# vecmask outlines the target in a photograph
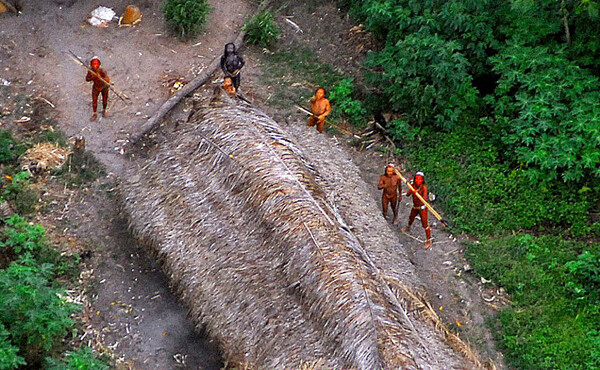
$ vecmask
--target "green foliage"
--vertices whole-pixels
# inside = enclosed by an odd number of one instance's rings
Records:
[[[598,79],[565,58],[562,53],[550,52],[547,47],[534,47],[513,46],[505,48],[497,57],[492,58],[494,65],[494,71],[500,75],[495,99],[488,100],[494,105],[496,132],[508,149],[508,153],[512,159],[527,166],[526,175],[535,183],[541,182],[548,183],[557,180],[581,182],[592,177],[600,179],[600,93],[598,89]]]
[[[21,144],[13,138],[11,130],[0,130],[0,164],[13,164],[20,155],[24,153],[25,149],[25,146]]]
[[[167,24],[172,31],[178,35],[181,39],[189,39],[193,37],[199,32],[206,21],[206,16],[210,9],[210,8],[206,0],[166,0],[163,6],[163,11]]]
[[[585,251],[577,256],[576,260],[570,261],[565,264],[569,275],[567,279],[567,288],[573,293],[577,300],[583,301],[595,304],[600,303],[600,249],[593,251]]]
[[[17,261],[11,263],[9,267],[0,271],[0,322],[10,331],[12,344],[19,347],[29,365],[39,364],[44,356],[49,354],[52,349],[59,344],[74,322],[68,317],[78,309],[76,305],[68,303],[60,297],[65,293],[63,289],[53,287],[51,283],[53,276],[53,266],[49,264],[38,265],[30,254],[26,253]]]
[[[503,152],[489,138],[490,134],[485,127],[475,125],[458,127],[451,133],[429,133],[422,131],[417,135],[414,130],[398,119],[390,129],[394,139],[404,140],[405,154],[410,160],[412,167],[425,171],[430,189],[438,195],[438,203],[444,210],[458,230],[471,233],[500,235],[509,231],[517,231],[525,229],[540,229],[571,228],[575,225],[588,225],[588,212],[595,202],[586,192],[578,193],[578,188],[570,184],[556,184],[553,188],[538,186],[531,186],[525,170],[512,168],[502,160]],[[415,140],[409,141],[412,136]]]
[[[25,360],[18,355],[19,348],[15,346],[11,343],[9,338],[10,336],[9,332],[7,331],[2,323],[0,323],[0,370],[16,369],[20,366],[26,364]]]
[[[40,225],[31,223],[19,215],[15,214],[4,221],[5,225],[0,234],[0,251],[6,256],[12,256],[11,261],[26,254],[31,256],[38,264],[49,264],[53,266],[54,275],[63,277],[72,278],[78,276],[80,256],[76,254],[70,255],[65,254],[63,255],[45,241],[45,229]]]
[[[13,176],[10,182],[6,187],[2,195],[7,201],[12,202],[17,212],[24,215],[29,214],[35,211],[38,200],[38,195],[36,191],[30,187],[29,180],[30,176],[28,172],[24,171]]]
[[[557,369],[561,368],[580,369],[598,368],[600,364],[600,304],[582,298],[581,291],[575,292],[572,285],[564,284],[565,273],[570,281],[598,291],[598,257],[600,253],[600,245],[565,241],[555,236],[534,237],[529,235],[519,235],[471,244],[467,250],[467,254],[478,273],[504,287],[511,295],[512,305],[500,313],[501,332],[499,336],[500,342],[507,351],[509,363],[516,368]],[[569,297],[574,294],[575,300]]]
[[[270,47],[276,40],[280,32],[274,19],[273,14],[269,11],[265,10],[246,20],[242,30],[248,31],[247,32],[246,38],[249,43],[264,47]]]
[[[406,112],[412,121],[420,125],[427,123],[446,129],[451,128],[463,120],[470,109],[475,107],[477,93],[472,84],[472,78],[468,72],[468,62],[460,50],[460,45],[455,42],[447,42],[437,35],[421,34],[412,34],[394,43],[388,43],[382,51],[370,54],[366,65],[375,69],[381,69],[384,73],[372,73],[367,75],[368,82],[381,88],[394,111]]]
[[[361,101],[353,98],[354,94],[354,86],[352,77],[343,80],[336,84],[329,94],[329,98],[332,104],[333,117],[340,117],[346,119],[356,127],[360,129],[364,127],[367,116],[367,112]]]
[[[0,248],[10,248],[15,253],[19,255],[27,252],[37,256],[46,245],[44,238],[45,231],[42,226],[29,223],[22,217],[16,214],[5,220],[6,227],[2,231],[2,240],[0,240]]]
[[[110,368],[105,361],[97,358],[89,347],[83,347],[73,351],[67,352],[64,358],[60,360],[56,360],[51,358],[46,358],[46,369],[51,370],[106,370]]]

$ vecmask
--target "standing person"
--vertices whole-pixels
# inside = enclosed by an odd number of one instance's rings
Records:
[[[413,206],[409,218],[407,227],[401,229],[404,232],[408,232],[418,213],[420,216],[422,225],[426,233],[426,242],[424,247],[427,248],[431,247],[431,230],[427,220],[428,214],[428,210],[424,203],[419,199],[413,191],[409,189],[409,190],[406,194],[407,197],[411,195],[413,196]],[[428,199],[428,189],[424,182],[424,172],[418,171],[415,175],[413,182],[413,186],[416,192],[424,199]]]
[[[236,47],[234,43],[227,43],[225,46],[224,55],[222,55],[220,63],[222,69],[226,76],[231,77],[234,86],[237,91],[240,85],[240,72],[241,68],[245,65],[245,61],[236,51]]]
[[[320,87],[316,90],[315,96],[311,98],[311,110],[312,114],[309,118],[307,125],[311,127],[316,125],[318,132],[322,133],[324,128],[325,122],[325,117],[331,113],[331,108],[329,100],[325,96],[325,92],[324,88]]]
[[[393,225],[398,225],[398,195],[401,191],[402,181],[399,176],[395,174],[395,168],[393,164],[388,164],[385,169],[385,173],[380,177],[378,189],[383,190],[382,195],[382,205],[383,217],[386,218],[389,204],[391,203],[394,218],[393,219]]]
[[[88,70],[86,77],[86,82],[93,81],[92,92],[92,102],[93,114],[89,120],[94,121],[98,118],[97,117],[98,96],[102,93],[102,114],[104,117],[108,117],[107,109],[110,79],[106,71],[100,67],[100,61],[98,57],[94,56],[90,62],[92,71]]]

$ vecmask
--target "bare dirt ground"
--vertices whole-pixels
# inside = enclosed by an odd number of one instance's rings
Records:
[[[61,128],[70,136],[85,135],[89,149],[104,163],[110,175],[79,191],[56,189],[48,192],[47,200],[56,202],[42,217],[42,222],[54,233],[65,239],[73,238],[81,251],[91,251],[91,257],[85,260],[84,280],[90,301],[82,319],[91,334],[83,339],[114,352],[123,365],[142,369],[191,368],[216,368],[220,366],[218,355],[185,318],[185,310],[169,292],[168,285],[153,260],[129,238],[112,197],[113,180],[128,163],[120,151],[122,144],[168,97],[168,88],[162,85],[167,78],[182,77],[188,81],[222,50],[223,43],[233,39],[253,5],[245,1],[210,2],[213,8],[205,32],[192,42],[182,43],[167,34],[158,0],[141,0],[139,4],[144,19],[137,28],[118,28],[115,22],[105,29],[98,29],[84,23],[88,13],[98,5],[111,7],[120,14],[129,2],[118,0],[75,1],[71,7],[52,1],[24,0],[24,14],[19,17],[0,15],[0,76],[19,88],[45,97],[55,105]],[[430,302],[447,324],[458,332],[480,352],[482,359],[491,358],[499,368],[503,367],[502,355],[497,350],[484,320],[495,313],[502,294],[470,275],[463,255],[464,245],[444,231],[434,227],[435,244],[429,251],[421,248],[424,233],[417,220],[410,235],[403,234],[388,222],[425,285]],[[277,5],[278,23],[283,32],[277,47],[284,48],[299,45],[311,48],[321,62],[330,64],[350,75],[359,75],[364,52],[369,48],[368,38],[352,36],[349,31],[354,24],[332,4],[309,1],[302,4],[283,2]],[[112,95],[110,103],[111,117],[90,123],[90,85],[84,82],[85,71],[68,59],[65,53],[69,49],[88,61],[94,55],[99,56],[117,88],[132,98],[128,106]],[[265,103],[270,95],[269,87],[262,84],[260,76],[269,70],[263,62],[261,48],[249,48],[244,51],[247,62],[242,79],[242,90],[256,103],[281,122],[302,126],[305,119],[290,109],[275,109]],[[376,188],[377,181],[389,157],[373,151],[359,151],[347,144],[353,139],[336,134],[329,137],[346,145],[366,184],[372,184],[372,201],[379,203],[380,195]],[[405,223],[410,207],[405,197],[401,206],[401,221]],[[289,16],[304,32],[297,32],[282,16]]]

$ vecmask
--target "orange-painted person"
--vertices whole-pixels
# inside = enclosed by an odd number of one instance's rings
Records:
[[[233,81],[231,77],[227,76],[225,76],[223,81],[222,88],[232,97],[234,97],[236,93],[236,89],[233,85]]]
[[[389,204],[391,204],[394,218],[393,219],[393,224],[398,225],[398,194],[401,193],[402,180],[399,176],[395,174],[395,168],[393,164],[387,164],[384,175],[381,176],[379,182],[378,189],[383,190],[382,195],[382,205],[383,217],[386,218]]]
[[[109,87],[107,83],[110,83],[110,79],[106,71],[100,67],[100,61],[98,57],[93,57],[91,61],[91,67],[92,71],[88,70],[86,77],[86,81],[93,81],[92,92],[92,102],[93,114],[90,120],[93,121],[97,119],[98,96],[102,93],[102,114],[104,117],[108,117],[107,108],[109,91]],[[103,79],[106,83],[102,81]]]
[[[329,100],[325,96],[325,90],[321,87],[316,90],[315,96],[311,98],[311,112],[313,113],[309,118],[308,122],[308,126],[317,126],[318,132],[322,133],[324,128],[325,122],[325,117],[331,113],[331,108]]]
[[[413,206],[409,218],[407,227],[401,229],[404,232],[408,232],[412,225],[416,216],[420,215],[422,225],[426,233],[426,242],[424,247],[427,248],[431,247],[431,230],[428,224],[428,211],[425,205],[416,195],[410,188],[406,195],[407,197],[412,195],[413,199]],[[424,182],[424,173],[420,171],[415,174],[413,182],[413,188],[423,199],[428,200],[428,189]]]

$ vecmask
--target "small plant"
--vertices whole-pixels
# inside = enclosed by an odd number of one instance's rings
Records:
[[[243,30],[247,31],[247,41],[258,46],[267,47],[271,46],[277,38],[280,33],[272,13],[266,10],[246,20]]]
[[[206,16],[210,9],[210,8],[206,0],[167,0],[163,6],[163,13],[170,29],[182,39],[189,39],[196,35],[199,32],[206,21]]]
[[[12,202],[18,213],[24,215],[32,213],[34,211],[38,201],[38,195],[36,191],[32,189],[29,183],[29,178],[30,176],[28,172],[20,172],[12,177],[9,184],[6,187],[3,193],[3,196],[7,201]]]
[[[106,370],[110,368],[103,360],[97,358],[89,347],[83,347],[73,351],[67,352],[64,359],[60,360],[49,358],[46,359],[46,368],[50,370],[65,370],[69,369],[80,370]]]
[[[26,149],[24,145],[20,144],[14,139],[10,130],[0,130],[0,164],[10,164],[16,160]]]

